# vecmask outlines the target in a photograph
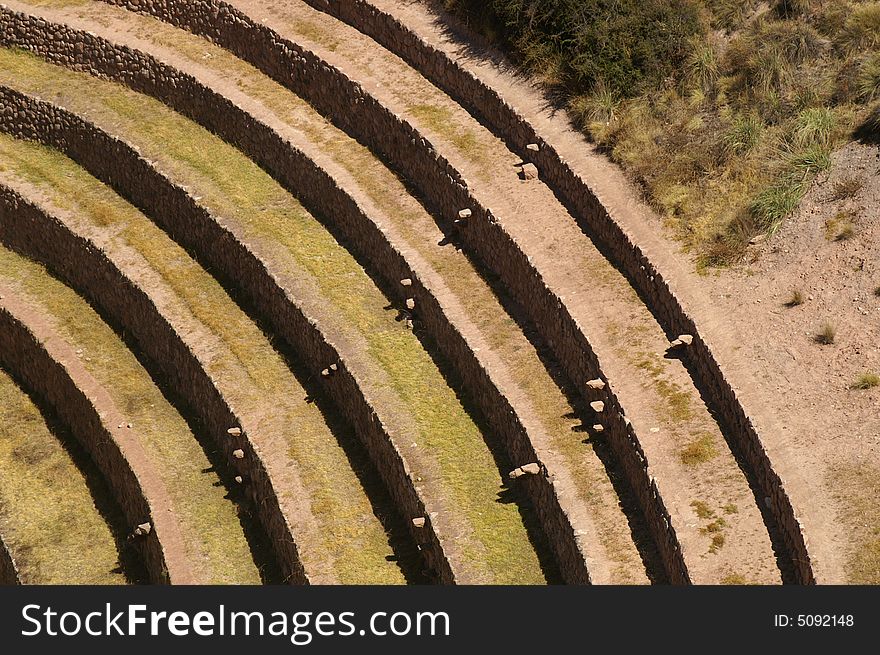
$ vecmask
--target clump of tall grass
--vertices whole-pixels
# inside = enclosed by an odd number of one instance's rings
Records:
[[[861,390],[866,390],[880,386],[880,375],[872,372],[865,372],[860,374],[851,386],[852,389]]]
[[[737,117],[723,137],[724,151],[727,156],[736,155],[743,155],[753,150],[760,140],[764,130],[764,125],[755,115]]]
[[[806,14],[811,10],[811,0],[777,0],[774,7],[777,14],[785,18],[790,18]]]
[[[708,91],[712,89],[720,76],[720,61],[713,45],[701,38],[693,39],[691,45],[692,50],[687,62],[686,71],[686,77],[689,84],[704,91]]]
[[[833,185],[833,192],[829,199],[833,201],[838,201],[855,198],[864,186],[864,180],[854,176],[840,178]]]
[[[880,96],[880,52],[872,54],[865,59],[859,67],[856,77],[856,87],[859,98],[865,101],[872,101]]]
[[[601,123],[606,125],[614,120],[619,102],[618,98],[603,82],[599,82],[591,93],[577,96],[570,101],[569,106],[570,111],[581,126],[587,128],[593,123]]]
[[[826,107],[807,108],[800,112],[795,122],[793,137],[795,144],[802,147],[819,145],[824,149],[831,147],[836,127],[836,120],[833,111]]]
[[[804,302],[804,298],[802,292],[799,290],[794,290],[791,295],[788,301],[787,300],[784,304],[785,307],[792,308],[802,305]]]
[[[814,341],[821,345],[831,345],[835,343],[836,337],[836,328],[830,322],[826,322],[814,336]]]
[[[757,5],[757,0],[705,0],[711,11],[711,24],[716,29],[722,29],[729,33],[734,31],[742,27],[748,17],[754,10]]]
[[[796,210],[805,191],[803,182],[792,175],[786,175],[757,195],[749,207],[749,213],[752,218],[758,231],[765,231],[772,234],[778,230],[783,220]]]
[[[838,42],[845,48],[855,52],[880,47],[880,2],[869,2],[851,7],[851,12],[845,21],[843,27],[838,36]]]

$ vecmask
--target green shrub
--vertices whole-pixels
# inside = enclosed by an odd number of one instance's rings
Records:
[[[563,0],[555,2],[540,0],[452,0],[445,5],[464,13],[468,19],[497,33],[501,27],[504,40],[534,72],[541,74],[549,59],[559,68],[560,81],[572,95],[591,92],[601,80],[613,92],[623,97],[630,97],[678,73],[690,53],[692,39],[704,33],[699,3],[694,0],[671,2],[660,0],[620,0],[610,3],[605,0]]]

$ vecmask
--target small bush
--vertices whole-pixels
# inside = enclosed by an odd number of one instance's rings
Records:
[[[861,374],[851,386],[852,389],[865,390],[880,386],[880,375],[872,372],[866,372]]]
[[[804,298],[802,294],[799,290],[794,290],[790,298],[784,305],[787,307],[791,308],[802,305],[804,301]]]
[[[874,295],[878,297],[880,297],[880,286],[879,286],[874,289]]]
[[[720,582],[724,585],[739,586],[748,585],[749,583],[746,577],[741,574],[736,573],[732,573],[722,577]]]
[[[830,323],[825,323],[820,330],[814,337],[815,342],[821,345],[830,345],[835,343],[836,335],[836,328]]]
[[[662,0],[617,0],[611,5],[603,0],[585,0],[558,2],[538,0],[455,0],[446,5],[465,14],[470,21],[503,35],[504,44],[512,47],[531,71],[543,77],[547,68],[574,95],[591,92],[600,81],[622,97],[632,97],[647,88],[653,87],[680,71],[689,54],[692,40],[704,34],[700,3],[695,0],[682,0],[672,3]]]

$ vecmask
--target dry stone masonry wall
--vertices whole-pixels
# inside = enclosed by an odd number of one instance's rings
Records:
[[[629,279],[669,335],[692,334],[695,338],[689,350],[689,359],[723,425],[735,441],[735,447],[747,465],[778,526],[798,581],[803,584],[816,583],[806,539],[792,503],[761,442],[760,436],[697,327],[666,281],[639,247],[612,217],[582,177],[578,175],[551,145],[544,141],[531,124],[497,92],[438,49],[427,43],[400,21],[364,0],[305,0],[311,5],[353,26],[402,58],[487,125],[516,152],[539,167],[542,180],[551,188],[610,259]],[[539,144],[538,152],[527,149],[528,144]]]
[[[183,246],[196,254],[210,270],[218,272],[226,286],[244,294],[247,301],[301,357],[316,379],[322,379],[327,393],[361,438],[403,515],[407,517],[427,516],[428,512],[416,489],[403,458],[390,438],[384,425],[335,347],[324,338],[313,319],[303,313],[255,254],[194,200],[184,189],[170,182],[129,146],[69,112],[8,89],[0,89],[0,100],[5,111],[11,108],[28,119],[15,118],[0,124],[0,129],[59,149],[144,211]],[[429,521],[424,528],[410,528],[425,558],[442,582],[454,582],[454,577],[434,526]],[[338,362],[338,369],[332,377],[324,378],[318,374],[331,362]],[[221,443],[230,443],[221,437],[229,425],[238,425],[236,420],[228,420],[218,426]],[[252,479],[252,473],[244,472],[245,477]],[[256,489],[252,481],[247,487]]]
[[[174,0],[106,0],[111,3],[145,13],[202,36],[233,52],[300,96],[341,128],[385,158],[394,168],[416,183],[426,200],[450,223],[463,207],[473,210],[467,228],[456,235],[462,245],[501,279],[538,329],[576,387],[584,390],[587,381],[602,376],[597,360],[583,333],[558,297],[549,289],[513,239],[495,221],[490,212],[473,197],[460,173],[404,120],[391,113],[357,84],[310,52],[289,41],[225,3],[212,0],[185,3]],[[664,563],[670,581],[678,583],[690,582],[672,522],[648,468],[646,457],[610,386],[604,392],[606,433],[622,469],[639,502]]]
[[[126,459],[123,449],[114,437],[111,426],[105,424],[94,402],[83,390],[87,385],[81,383],[62,362],[54,358],[38,337],[20,318],[4,307],[0,307],[0,363],[20,381],[27,390],[43,400],[58,416],[89,455],[114,493],[114,499],[122,511],[133,534],[136,526],[146,522],[154,525],[152,512],[139,480]],[[155,583],[174,582],[173,571],[169,573],[159,531],[154,529],[147,534],[133,539],[151,580]],[[20,221],[29,222],[40,218],[36,209],[7,187],[0,187],[0,231],[4,231]]]
[[[275,491],[257,452],[248,440],[231,440],[226,430],[241,423],[195,355],[161,314],[145,292],[128,278],[93,244],[72,232],[59,220],[33,204],[17,197],[15,205],[9,207],[0,223],[0,240],[10,248],[41,263],[95,305],[114,324],[120,326],[135,341],[148,369],[159,375],[176,396],[183,399],[192,411],[201,419],[205,433],[210,436],[227,461],[236,461],[237,473],[248,480],[248,490],[264,529],[271,540],[281,571],[291,583],[306,583],[307,579],[300,563],[291,529],[281,512]],[[49,130],[56,140],[74,142],[87,137],[61,115],[54,112],[47,120],[42,111],[35,111],[31,100],[8,90],[0,91],[0,128],[18,137],[35,139],[45,128]],[[245,451],[245,458],[233,459],[232,451],[239,448]]]
[[[465,389],[497,434],[503,435],[509,460],[515,465],[538,460],[527,434],[514,411],[466,340],[448,319],[439,303],[376,224],[330,175],[274,131],[191,77],[167,66],[144,54],[62,26],[31,29],[27,18],[17,14],[16,21],[21,27],[13,37],[16,44],[36,49],[31,43],[46,44],[37,51],[48,60],[125,83],[138,91],[150,94],[203,125],[243,151],[293,193],[339,237],[351,246],[360,260],[381,280],[386,291],[401,306],[407,297],[413,298],[418,309],[418,320],[449,362],[453,363]],[[552,478],[537,476],[522,481],[540,517],[564,579],[571,584],[590,582],[586,562],[566,511],[560,504]],[[412,285],[404,289],[398,282],[402,279],[412,279]],[[57,36],[53,39],[48,38],[49,30]]]

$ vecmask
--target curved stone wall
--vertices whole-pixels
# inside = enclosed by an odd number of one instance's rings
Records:
[[[75,30],[65,29],[61,38],[41,40],[52,45],[39,53],[49,60],[121,82],[157,98],[206,127],[240,149],[301,200],[306,207],[323,221],[339,239],[345,242],[370,272],[381,280],[384,292],[402,306],[407,297],[415,298],[419,321],[447,360],[452,363],[465,390],[496,433],[502,436],[512,467],[539,459],[514,409],[493,382],[490,374],[466,340],[447,317],[431,291],[360,205],[339,186],[334,179],[293,145],[268,127],[186,74],[171,68],[142,53],[104,41]],[[544,477],[529,477],[523,481],[556,557],[563,579],[572,584],[589,582],[586,559],[552,480]],[[405,277],[413,280],[412,286],[405,289],[397,282]],[[80,53],[75,60],[66,59],[70,52]],[[89,161],[100,161],[108,159],[93,155]],[[84,43],[77,51],[76,43]]]
[[[425,505],[416,489],[405,462],[376,411],[364,395],[358,382],[335,347],[325,339],[312,319],[304,314],[256,255],[194,200],[184,189],[170,182],[126,144],[69,112],[10,90],[0,88],[0,104],[16,106],[28,119],[0,120],[0,128],[22,138],[33,139],[62,151],[144,211],[183,246],[192,252],[211,270],[218,274],[226,287],[245,296],[247,302],[294,349],[316,379],[321,380],[327,393],[359,435],[403,516],[408,517],[428,516]],[[441,581],[451,583],[454,577],[435,529],[429,520],[424,528],[411,527],[412,533],[428,563],[438,572]],[[318,373],[331,362],[339,362],[339,370],[331,378],[324,378]]]
[[[124,449],[116,439],[112,427],[106,424],[94,401],[84,389],[92,385],[81,379],[53,355],[25,322],[6,307],[0,306],[0,364],[20,381],[28,391],[40,398],[53,410],[95,463],[114,495],[114,500],[121,509],[132,533],[137,525],[148,521],[154,528],[149,534],[136,539],[135,544],[153,583],[192,583],[188,570],[169,567],[162,541],[162,516],[158,523],[138,477],[126,458]],[[11,213],[28,212],[17,193],[0,185],[0,221],[12,223]]]
[[[292,531],[280,510],[276,494],[257,451],[249,441],[232,441],[225,430],[241,423],[195,355],[161,314],[145,292],[128,278],[92,243],[73,233],[59,220],[23,198],[15,197],[5,208],[4,220],[0,222],[0,241],[25,256],[40,262],[98,308],[110,322],[121,327],[137,344],[147,369],[160,376],[175,395],[182,398],[203,424],[203,428],[227,461],[234,462],[237,472],[248,479],[248,492],[265,531],[270,539],[281,570],[288,580],[294,583],[308,583],[299,560]],[[29,107],[30,101],[25,98],[14,98],[6,91],[0,94],[0,105],[3,109],[3,129],[23,137],[34,132],[34,125],[41,122],[40,116]],[[57,114],[50,124],[60,134],[70,134],[68,127]],[[239,461],[231,455],[236,447],[245,450],[245,457]]]
[[[807,542],[793,505],[761,441],[760,436],[695,323],[660,273],[639,247],[612,217],[585,181],[537,131],[529,122],[496,91],[441,51],[427,43],[397,19],[375,7],[368,0],[304,0],[309,4],[351,25],[406,61],[485,124],[515,152],[538,166],[542,178],[608,257],[627,277],[669,335],[692,334],[695,338],[688,354],[699,382],[706,390],[712,407],[734,442],[734,446],[748,467],[777,524],[798,580],[802,584],[816,583]],[[539,152],[528,151],[527,144],[539,144]]]
[[[442,225],[448,229],[461,208],[470,208],[473,214],[466,229],[458,237],[462,246],[501,279],[534,324],[577,389],[584,389],[587,381],[601,376],[599,363],[579,326],[512,238],[470,192],[462,176],[432,145],[404,120],[389,111],[352,80],[310,52],[276,34],[225,3],[214,0],[182,3],[177,0],[104,0],[114,4],[154,16],[218,43],[298,94],[349,134],[373,149],[416,186],[439,214],[447,218]],[[601,395],[606,404],[606,435],[645,516],[671,582],[690,582],[672,522],[649,470],[646,457],[610,386]]]

